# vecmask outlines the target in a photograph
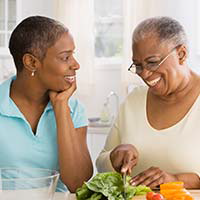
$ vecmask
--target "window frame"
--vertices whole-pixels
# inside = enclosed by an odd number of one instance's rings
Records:
[[[19,22],[20,18],[21,4],[21,0],[16,0],[16,25]],[[7,43],[4,47],[0,47],[0,57],[9,57],[9,53],[10,55],[8,45]],[[5,20],[8,25],[8,0],[4,0],[5,2]],[[5,41],[7,41],[7,34],[12,32],[13,31],[8,31],[7,28],[7,24],[5,30],[1,31],[0,32],[0,33],[4,33],[6,38],[5,37]]]
[[[120,69],[122,63],[123,57],[124,56],[114,57],[116,56],[110,57],[97,57],[94,51],[95,60],[94,58],[95,65],[95,69],[101,70],[105,70]],[[121,20],[122,24],[124,30],[124,16],[125,18],[124,7],[125,5],[123,1],[122,14],[123,12],[122,17],[116,18],[118,17],[109,17],[95,18],[95,14],[94,16],[95,20],[94,21],[94,30],[95,28],[95,24],[99,22],[101,24],[105,23],[106,24],[109,20],[109,22],[112,21],[113,23],[120,22]],[[122,35],[122,49],[124,45],[123,46],[124,41],[123,36],[123,32]],[[94,36],[94,46],[95,44],[95,40],[96,38],[94,34]]]
[[[200,5],[200,1],[195,2],[197,3],[196,10],[196,18],[197,16],[196,20],[197,18],[196,25],[197,23],[196,29],[197,27],[196,31],[197,35],[196,33],[196,41],[197,39],[196,47],[197,55],[200,56],[200,40],[199,36],[200,32],[200,23],[199,25],[200,19],[200,11],[199,13]]]

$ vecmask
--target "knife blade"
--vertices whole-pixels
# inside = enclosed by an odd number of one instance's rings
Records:
[[[127,175],[125,171],[122,176],[123,182],[123,196],[125,200],[126,200],[126,175]]]

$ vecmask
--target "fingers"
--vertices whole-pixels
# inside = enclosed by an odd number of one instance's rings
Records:
[[[68,91],[70,95],[71,96],[77,88],[77,85],[75,80],[71,85],[71,87],[67,90],[65,91]]]
[[[127,144],[123,144],[118,146],[111,152],[110,156],[111,162],[115,170],[119,172],[124,173],[131,174],[132,169],[137,163],[138,154],[137,151],[133,145]]]
[[[72,95],[76,89],[77,88],[76,83],[76,81],[74,81],[68,89],[61,92],[49,91],[49,95],[50,99],[53,104],[59,102],[64,102],[62,101],[66,102]]]
[[[59,95],[62,99],[67,99],[68,100],[72,95],[76,89],[77,88],[76,81],[74,81],[68,89],[63,91],[64,92],[60,92]]]
[[[156,167],[152,167],[147,170],[139,174],[131,179],[130,184],[133,185],[141,185],[139,184],[143,185],[150,186],[148,187],[154,188],[159,185],[163,183],[164,179],[163,177],[164,173],[163,171]]]
[[[157,187],[164,183],[164,178],[165,177],[161,176],[159,178],[154,181],[150,184],[148,186],[153,189],[159,188]]]
[[[111,161],[114,168],[117,172],[120,172],[121,170],[122,165],[123,161],[123,156],[124,156],[123,152],[119,151],[115,151],[117,152],[113,152],[113,155],[111,152]]]
[[[57,92],[53,91],[49,91],[49,97],[52,102],[52,104],[54,100],[57,95]]]
[[[132,169],[137,163],[137,159],[129,152],[126,154],[125,155],[123,160],[123,164],[121,169],[121,173],[124,173],[131,174]]]

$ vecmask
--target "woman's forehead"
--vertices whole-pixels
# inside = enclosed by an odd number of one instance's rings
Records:
[[[140,43],[133,44],[132,53],[132,59],[136,61],[139,61],[144,60],[151,57],[160,57],[164,55],[168,52],[173,48],[174,48],[174,45],[166,42],[160,42],[160,43],[156,41],[148,41],[150,42],[144,41],[140,41]]]
[[[173,44],[168,41],[169,42],[165,41],[161,41],[157,38],[153,37],[147,37],[149,38],[145,38],[137,41],[133,41],[132,48],[133,51],[140,51],[144,53],[147,52],[151,53],[152,51],[152,53],[161,51],[170,49]]]

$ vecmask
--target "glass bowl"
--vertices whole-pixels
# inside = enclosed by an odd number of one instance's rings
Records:
[[[23,169],[19,168],[0,168],[0,200],[17,200],[15,199],[24,200],[52,200],[55,192],[57,183],[59,178],[59,174],[57,171],[53,170],[46,169],[28,168]]]

